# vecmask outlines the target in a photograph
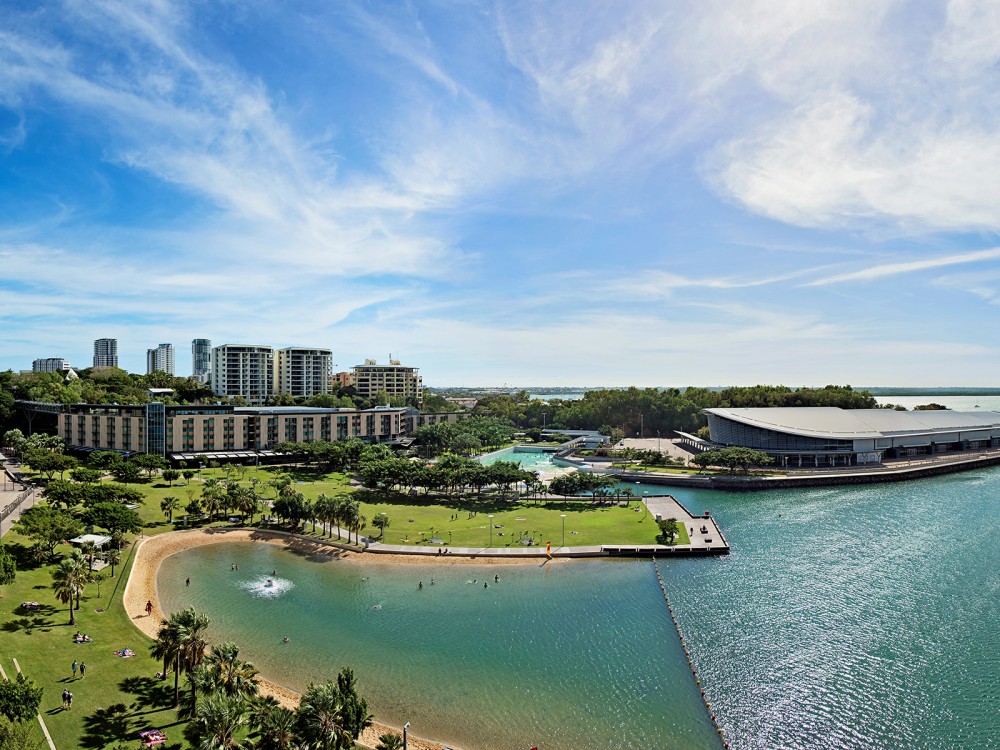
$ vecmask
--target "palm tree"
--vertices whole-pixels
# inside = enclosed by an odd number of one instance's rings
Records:
[[[198,715],[191,721],[200,739],[198,746],[199,750],[241,750],[249,746],[237,739],[236,735],[249,723],[249,704],[243,699],[222,694],[216,694],[205,698]]]
[[[217,689],[230,696],[249,698],[255,696],[258,691],[257,671],[251,662],[239,660],[239,648],[235,643],[227,642],[214,647],[212,651],[205,660],[205,665],[216,677]]]
[[[319,685],[311,684],[303,695],[297,713],[298,734],[303,748],[311,750],[346,750],[352,747],[352,737],[345,727],[343,714],[344,704],[337,685],[332,680]]]
[[[68,558],[65,558],[63,562],[70,564],[75,570],[76,583],[75,604],[75,610],[80,610],[80,597],[87,583],[91,582],[91,575],[90,566],[83,554],[80,550],[74,549]]]
[[[160,502],[161,511],[168,515],[168,523],[172,523],[172,515],[174,511],[180,507],[180,499],[174,496],[166,496]]]
[[[53,573],[53,587],[57,600],[64,604],[69,604],[69,625],[75,625],[74,608],[74,602],[78,596],[81,587],[80,570],[78,566],[72,558],[63,558]]]
[[[402,737],[399,735],[391,732],[380,735],[378,738],[379,743],[376,750],[400,750],[403,746]]]
[[[255,731],[250,737],[255,740],[254,747],[258,750],[292,750],[297,747],[296,716],[294,712],[276,703],[273,698],[267,703],[258,703],[254,711],[254,717],[251,721]]]
[[[209,620],[207,616],[196,612],[193,608],[190,607],[170,617],[177,617],[178,627],[178,665],[188,675],[204,661],[206,645],[205,634],[209,624]],[[175,680],[175,702],[178,696],[176,691],[177,683]]]
[[[86,557],[88,565],[88,570],[92,570],[93,558],[97,548],[94,542],[89,540],[80,545],[80,553]]]
[[[207,616],[199,614],[191,607],[180,612],[171,614],[169,620],[163,620],[156,639],[150,647],[153,658],[164,660],[163,679],[172,666],[175,675],[174,696],[174,705],[179,707],[179,678],[182,671],[189,675],[204,661],[205,633],[209,623]]]
[[[108,563],[111,567],[111,576],[113,579],[115,566],[121,562],[121,552],[113,548],[104,554]]]

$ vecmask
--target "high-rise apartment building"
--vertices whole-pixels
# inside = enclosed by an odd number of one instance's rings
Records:
[[[245,345],[222,345],[212,349],[211,366],[211,381],[213,394],[233,397],[240,396],[250,404],[261,404],[275,392],[275,377],[274,348],[267,346]]]
[[[93,367],[118,367],[118,362],[117,339],[109,338],[102,338],[94,341]]]
[[[157,348],[147,350],[147,374],[160,371],[173,375],[175,370],[175,354],[173,344],[165,343],[157,345]]]
[[[41,358],[33,360],[32,369],[33,372],[64,372],[70,370],[71,366],[69,361],[62,358]]]
[[[211,372],[211,341],[208,339],[192,339],[192,375],[199,382],[203,383],[208,382]]]
[[[374,398],[378,392],[383,391],[390,396],[398,396],[419,404],[422,400],[422,378],[418,373],[418,368],[402,366],[398,360],[389,359],[389,365],[380,365],[373,359],[366,359],[364,365],[354,366],[354,385],[357,395],[366,398]]]
[[[328,349],[290,347],[277,350],[277,392],[290,394],[296,397],[306,398],[320,394],[330,393],[330,380],[332,372],[332,352]]]

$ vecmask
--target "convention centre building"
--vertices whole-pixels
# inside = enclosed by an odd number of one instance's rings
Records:
[[[718,446],[739,446],[761,450],[775,458],[775,465],[789,468],[864,465],[879,464],[883,459],[933,455],[959,451],[980,451],[1000,446],[1000,412],[983,411],[961,412],[944,410],[897,411],[893,409],[868,409],[848,410],[831,407],[784,407],[780,408],[710,408],[703,410],[707,416],[711,442]]]

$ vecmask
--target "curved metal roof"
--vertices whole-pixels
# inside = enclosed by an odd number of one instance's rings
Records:
[[[707,408],[704,412],[754,427],[805,436],[839,439],[857,439],[896,436],[903,434],[923,434],[1000,428],[1000,412],[959,412],[947,410],[898,411],[891,409],[870,409],[848,410],[832,407],[775,407],[771,408]]]

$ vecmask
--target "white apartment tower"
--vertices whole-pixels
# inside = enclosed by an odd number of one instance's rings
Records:
[[[173,376],[175,369],[175,356],[173,344],[165,343],[157,345],[157,348],[147,350],[147,375],[160,370]]]
[[[117,339],[109,338],[102,338],[94,341],[93,367],[118,367]]]
[[[333,367],[331,350],[314,348],[288,347],[277,351],[277,393],[288,393],[299,398],[306,398],[316,395],[330,393],[330,383]]]
[[[274,349],[269,346],[243,345],[222,345],[212,349],[211,366],[211,381],[213,394],[232,397],[240,396],[253,406],[263,404],[270,396],[274,395],[275,365]]]
[[[208,339],[192,339],[192,375],[198,382],[203,383],[208,382],[211,372],[211,341]]]
[[[422,400],[422,378],[418,373],[418,368],[402,366],[398,360],[389,359],[389,365],[380,365],[373,359],[366,359],[364,365],[354,366],[354,387],[358,396],[373,399],[380,390],[391,396],[399,396],[419,404]]]

